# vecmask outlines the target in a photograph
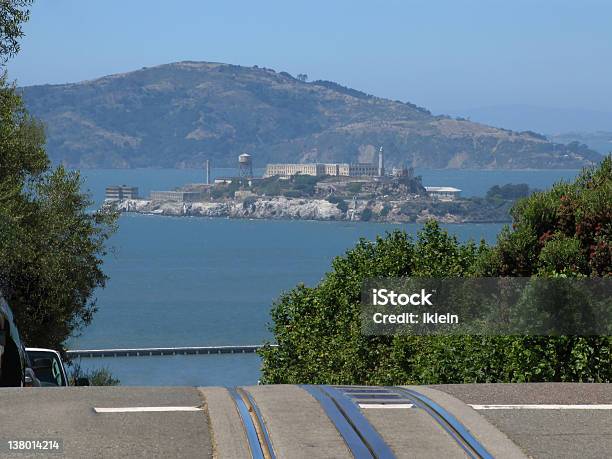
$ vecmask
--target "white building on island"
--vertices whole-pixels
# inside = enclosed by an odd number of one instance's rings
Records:
[[[459,197],[462,190],[452,187],[429,186],[425,186],[425,189],[428,195],[429,196],[436,199],[448,201],[451,201]]]

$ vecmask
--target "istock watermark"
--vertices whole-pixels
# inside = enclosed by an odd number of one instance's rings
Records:
[[[531,335],[580,335],[584,336],[601,335],[612,335],[612,279],[608,278],[533,278],[385,278],[369,279],[363,284],[361,313],[362,331],[366,335],[422,334]]]
[[[421,293],[399,293],[399,294],[392,290],[382,289],[372,289],[372,304],[384,306],[389,305],[398,306],[412,305],[416,306],[420,305],[422,306],[426,305],[433,306],[430,299],[434,292],[426,293],[425,289],[421,289]]]

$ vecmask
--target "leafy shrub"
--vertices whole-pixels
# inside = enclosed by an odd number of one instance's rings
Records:
[[[336,204],[339,210],[345,213],[347,212],[349,207],[345,200],[342,200],[344,199],[333,196],[327,197],[327,201],[333,204]]]
[[[108,368],[104,367],[92,369],[87,372],[83,370],[79,362],[73,362],[71,365],[71,369],[68,377],[70,385],[75,385],[78,378],[87,378],[91,386],[116,386],[120,384],[120,380],[114,377]]]
[[[349,183],[346,188],[348,192],[353,193],[358,193],[362,191],[362,183],[356,182],[352,182],[354,183]]]
[[[94,369],[89,372],[87,376],[92,386],[113,386],[120,385],[120,380],[114,377],[108,368],[102,368]]]
[[[286,190],[282,192],[282,195],[289,198],[298,198],[303,196],[303,194],[301,191],[297,190]]]
[[[361,213],[361,220],[364,221],[370,221],[373,215],[373,213],[371,209],[369,208],[365,208]]]
[[[486,199],[492,199],[513,200],[529,196],[530,192],[530,187],[526,184],[509,184],[511,183],[501,186],[495,185],[488,190],[486,194]]]
[[[265,383],[381,384],[387,385],[486,382],[530,382],[553,381],[612,382],[612,336],[481,336],[477,335],[443,336],[368,336],[361,334],[360,297],[362,284],[365,279],[378,277],[551,276],[562,270],[566,275],[611,276],[612,202],[612,159],[609,155],[597,170],[587,170],[572,184],[557,184],[549,192],[537,193],[517,203],[512,212],[515,225],[502,231],[495,246],[462,244],[433,222],[428,222],[414,241],[404,232],[396,231],[371,242],[364,240],[332,262],[332,269],[317,286],[311,288],[301,285],[282,295],[273,306],[271,328],[279,347],[266,347],[259,352],[263,358],[262,376]]]

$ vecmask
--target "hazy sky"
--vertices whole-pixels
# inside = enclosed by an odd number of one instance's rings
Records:
[[[513,104],[612,111],[612,2],[608,0],[425,0],[419,1],[265,0],[36,0],[21,51],[8,65],[9,73],[20,85],[71,82],[182,60],[216,61],[251,66],[255,64],[294,74],[307,73],[311,79],[328,79],[376,95],[412,102],[437,111],[459,108]]]

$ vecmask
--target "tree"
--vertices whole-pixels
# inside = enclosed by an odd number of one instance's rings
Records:
[[[5,63],[7,59],[15,55],[20,49],[18,39],[23,36],[21,25],[29,19],[29,12],[28,8],[33,2],[33,0],[0,0],[0,64]]]
[[[261,352],[263,359],[262,377],[265,383],[395,384],[436,384],[441,383],[569,381],[596,382],[612,382],[612,338],[608,336],[494,336],[469,335],[441,336],[368,336],[361,333],[360,298],[362,283],[369,278],[410,276],[414,277],[553,276],[612,276],[610,249],[612,230],[612,159],[609,155],[596,170],[585,170],[574,184],[559,183],[549,191],[537,193],[517,203],[512,212],[514,225],[500,234],[495,246],[462,244],[442,230],[435,222],[428,222],[415,241],[403,232],[394,232],[373,242],[362,240],[355,247],[333,261],[331,270],[318,285],[312,288],[301,285],[280,297],[273,307],[271,329],[279,347],[265,347]]]
[[[303,82],[307,82],[308,78],[308,75],[303,73],[301,73],[297,75],[297,79]]]
[[[402,366],[398,361],[405,344],[403,337],[364,336],[360,328],[360,299],[362,284],[365,279],[385,277],[458,275],[465,274],[481,249],[472,244],[461,245],[438,226],[436,222],[430,221],[414,242],[405,232],[395,231],[372,242],[363,239],[343,256],[334,259],[331,270],[317,287],[311,288],[301,285],[280,297],[273,307],[271,329],[279,346],[275,348],[267,347],[262,351],[264,362],[262,371],[264,383],[327,383],[350,384],[386,384],[395,381],[415,381],[412,377],[402,378],[396,377]],[[424,346],[430,337],[416,337],[418,342]]]
[[[529,186],[526,184],[509,184],[511,183],[501,186],[495,185],[488,190],[486,196],[487,199],[494,199],[513,200],[529,196],[530,192]]]
[[[373,215],[371,208],[365,208],[361,213],[361,221],[370,221]]]
[[[607,155],[597,169],[587,169],[572,183],[557,182],[549,191],[536,193],[516,203],[511,212],[513,219],[513,230],[503,231],[499,237],[497,245],[488,258],[482,260],[480,268],[486,276],[526,276],[558,273],[572,275],[599,276],[610,276],[612,272],[612,170],[612,155]]]
[[[28,114],[14,86],[8,83],[6,74],[0,76],[0,290],[12,308],[23,339],[29,345],[60,349],[67,338],[74,335],[91,322],[96,306],[93,296],[95,289],[104,286],[106,278],[102,270],[102,260],[106,252],[105,243],[115,229],[117,214],[110,210],[90,211],[92,203],[87,195],[81,192],[81,179],[77,172],[67,171],[62,167],[52,168],[44,149],[45,139],[43,125]],[[17,40],[21,35],[20,23],[27,18],[27,1],[4,1],[0,2],[0,57],[8,58],[18,50]]]
[[[348,211],[349,207],[346,201],[343,199],[332,195],[327,198],[327,201],[333,204],[336,204],[337,208],[342,212],[345,213]]]

